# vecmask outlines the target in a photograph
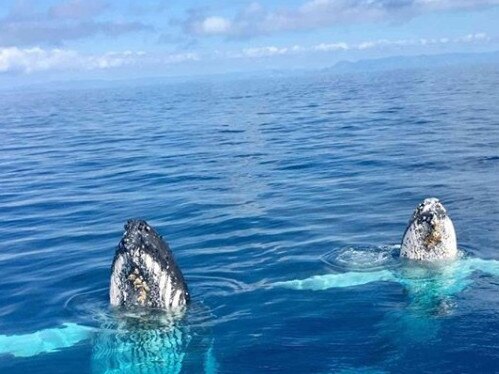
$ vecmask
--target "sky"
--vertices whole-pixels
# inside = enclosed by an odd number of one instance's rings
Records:
[[[0,0],[0,85],[48,80],[115,79],[163,76],[187,76],[277,69],[281,70],[325,68],[343,60],[355,60],[395,56],[463,52],[483,52],[499,50],[499,0],[271,0],[258,2],[238,0],[202,1],[141,0]]]

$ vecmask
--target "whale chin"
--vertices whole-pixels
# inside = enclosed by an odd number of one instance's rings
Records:
[[[113,260],[110,287],[110,302],[112,306],[130,308],[152,308],[168,310],[179,310],[184,308],[189,301],[189,292],[182,274],[175,261],[168,245],[158,233],[146,222],[142,220],[129,220],[125,225],[125,232],[118,246]]]
[[[415,210],[403,237],[402,242],[400,256],[412,260],[433,262],[443,260],[453,260],[458,257],[457,242],[454,226],[443,205],[437,198],[426,198]]]

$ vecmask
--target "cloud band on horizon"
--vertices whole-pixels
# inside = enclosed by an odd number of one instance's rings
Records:
[[[315,44],[310,46],[297,45],[280,47],[274,46],[265,46],[245,48],[239,51],[218,51],[212,54],[201,54],[192,52],[176,53],[161,53],[153,54],[139,51],[110,52],[99,54],[85,54],[69,49],[44,49],[39,47],[29,48],[20,48],[16,47],[0,48],[0,73],[29,74],[44,71],[78,71],[105,70],[129,67],[157,67],[192,62],[221,59],[253,59],[302,54],[325,53],[332,53],[346,51],[360,51],[368,49],[378,49],[390,47],[404,48],[410,46],[436,46],[440,45],[489,43],[492,39],[486,33],[474,33],[456,38],[450,38],[446,37],[429,39],[423,38],[386,40],[388,39],[362,41],[357,43],[336,42]]]

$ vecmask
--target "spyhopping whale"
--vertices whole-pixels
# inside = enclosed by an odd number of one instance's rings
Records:
[[[144,221],[138,220],[129,220],[125,226],[125,233],[117,248],[113,261],[109,292],[110,304],[116,307],[130,308],[135,307],[144,307],[160,309],[167,311],[180,311],[190,302],[190,295],[182,273],[174,260],[172,252],[167,244],[155,230]]]
[[[57,327],[23,335],[0,335],[0,354],[8,354],[18,357],[28,357],[44,353],[55,352],[72,346],[89,338],[92,342],[91,368],[93,373],[168,373],[195,372],[216,373],[217,364],[213,355],[212,340],[204,338],[202,333],[195,331],[183,321],[190,299],[188,287],[167,243],[148,223],[142,220],[129,220],[125,225],[125,232],[116,250],[112,264],[109,291],[109,300],[112,307],[112,316],[104,319],[98,329],[73,323],[67,323]],[[186,360],[187,352],[191,357]]]
[[[317,291],[335,288],[358,286],[373,282],[398,282],[405,287],[412,300],[412,307],[427,312],[441,307],[442,301],[464,290],[471,282],[471,276],[476,270],[495,276],[499,275],[499,261],[467,257],[459,253],[454,225],[442,203],[437,198],[427,198],[416,207],[403,236],[399,256],[400,266],[395,269],[379,269],[367,272],[355,271],[340,273],[332,273],[312,276],[308,278],[276,282],[271,286],[300,290],[308,290]]]

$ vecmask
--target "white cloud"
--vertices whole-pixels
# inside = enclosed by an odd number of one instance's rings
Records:
[[[73,51],[68,51],[57,49],[47,51],[37,47],[36,48],[20,49],[15,47],[6,48],[0,49],[0,72],[17,72],[30,73],[34,71],[51,70],[55,68],[69,68],[72,62],[77,61],[78,54]]]
[[[487,34],[483,33],[476,33],[472,34],[469,34],[461,38],[456,39],[456,42],[468,43],[479,42],[487,42],[491,40],[491,39]]]
[[[26,74],[43,71],[78,71],[101,70],[132,66],[144,68],[199,61],[202,56],[193,52],[157,54],[153,55],[138,51],[109,52],[101,54],[84,54],[73,50],[63,49],[45,49],[38,47],[30,48],[9,47],[0,49],[0,73],[17,73]],[[384,39],[363,41],[355,43],[348,43],[340,41],[305,46],[301,45],[279,46],[260,46],[248,48],[236,52],[226,51],[215,51],[202,57],[214,60],[226,58],[249,58],[253,59],[316,53],[340,53],[344,51],[360,51],[372,49],[420,47],[466,44],[479,44],[488,43],[493,40],[485,33],[478,32],[459,37],[451,38],[447,37],[431,38],[398,39],[392,40]]]
[[[42,71],[82,71],[108,69],[129,66],[136,66],[165,65],[199,60],[199,56],[194,53],[188,53],[168,54],[160,56],[150,56],[143,52],[139,51],[110,52],[102,54],[82,54],[73,50],[56,49],[28,48],[9,47],[7,48],[0,48],[0,73],[30,73]]]
[[[170,64],[180,63],[190,61],[199,61],[200,59],[199,55],[196,53],[190,52],[186,52],[188,53],[183,53],[171,54],[159,59],[158,61],[159,63]]]
[[[85,69],[89,70],[100,69],[104,69],[120,67],[128,65],[135,65],[139,63],[145,54],[144,52],[138,52],[126,51],[124,52],[109,52],[105,54],[101,55],[84,56],[80,56],[81,60],[85,62]]]
[[[246,57],[266,57],[271,56],[288,54],[290,51],[290,49],[286,47],[282,48],[280,48],[273,46],[266,46],[268,47],[248,48],[244,49],[242,54]]]
[[[62,2],[55,3],[52,7],[40,11],[35,1],[14,1],[10,10],[4,15],[0,15],[0,47],[11,47],[62,46],[66,41],[83,39],[97,36],[114,37],[137,32],[154,32],[153,26],[134,21],[127,21],[123,19],[103,19],[98,17],[110,6],[102,0],[67,0]]]
[[[201,33],[210,34],[223,34],[229,31],[231,26],[231,22],[223,17],[208,17],[201,22],[199,26]]]
[[[313,46],[312,49],[316,51],[328,52],[329,51],[348,50],[349,48],[348,44],[343,42],[338,42],[340,43],[323,43]]]
[[[416,39],[397,39],[393,40],[383,39],[374,40],[355,43],[337,42],[331,43],[322,43],[310,46],[293,45],[292,47],[263,46],[243,49],[241,53],[227,53],[225,57],[234,58],[258,58],[301,53],[353,51],[359,51],[371,49],[378,49],[394,47],[402,48],[419,46],[423,47],[433,45],[439,45],[471,43],[486,43],[492,40],[486,33],[474,33],[462,37],[452,38],[446,37],[426,39],[424,38]]]
[[[284,7],[274,10],[266,8],[258,3],[254,3],[242,9],[231,19],[214,15],[207,15],[200,11],[192,11],[184,22],[184,31],[196,36],[225,36],[233,38],[244,38],[262,35],[266,35],[284,31],[301,30],[323,28],[346,23],[350,23],[406,20],[419,15],[432,12],[455,10],[470,10],[499,5],[499,0],[309,0],[296,7]]]

